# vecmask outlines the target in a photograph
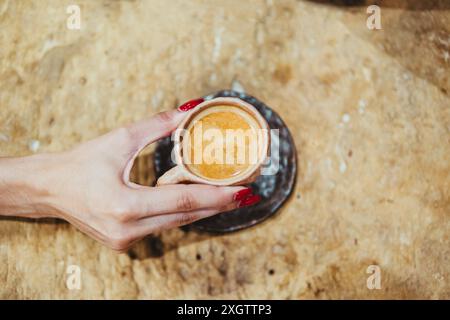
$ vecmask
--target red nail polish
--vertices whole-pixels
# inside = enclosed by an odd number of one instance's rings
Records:
[[[178,110],[184,112],[186,112],[194,108],[201,103],[205,101],[204,100],[203,98],[198,98],[200,99],[191,100],[185,103],[180,106],[179,106]]]
[[[248,206],[253,205],[261,201],[261,197],[258,195],[250,195],[239,203],[239,208]]]
[[[243,189],[235,193],[233,197],[234,201],[240,201],[246,198],[250,195],[252,195],[252,189],[250,188],[245,188],[247,189]]]

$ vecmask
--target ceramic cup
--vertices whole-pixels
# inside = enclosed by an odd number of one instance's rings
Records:
[[[195,183],[222,186],[241,185],[249,183],[255,180],[258,175],[260,175],[261,167],[266,160],[268,156],[270,140],[269,127],[266,121],[256,108],[250,104],[238,98],[217,98],[205,101],[198,105],[180,124],[172,137],[174,143],[173,156],[176,166],[168,171],[158,179],[157,185],[162,185],[182,183]],[[214,179],[199,175],[193,172],[186,163],[186,159],[183,155],[183,149],[186,148],[186,144],[183,140],[183,135],[187,132],[190,125],[196,119],[213,111],[212,108],[219,108],[224,109],[223,106],[237,107],[240,112],[251,118],[252,128],[256,126],[258,137],[258,148],[256,159],[242,172],[234,176],[222,179]]]

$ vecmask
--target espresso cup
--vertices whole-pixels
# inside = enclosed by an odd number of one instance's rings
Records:
[[[177,164],[158,179],[157,185],[164,185],[182,183],[197,183],[221,186],[242,185],[254,181],[261,171],[261,167],[268,157],[270,140],[269,127],[262,115],[250,104],[238,98],[215,98],[201,103],[182,121],[172,136],[174,146],[172,158]],[[210,141],[209,145],[204,141]]]

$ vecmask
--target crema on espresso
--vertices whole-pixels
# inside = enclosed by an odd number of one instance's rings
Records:
[[[186,167],[196,175],[210,179],[228,179],[242,174],[249,170],[251,170],[258,160],[260,151],[261,135],[258,123],[254,117],[247,112],[238,107],[232,106],[214,106],[204,110],[194,117],[188,126],[183,139],[183,157]]]

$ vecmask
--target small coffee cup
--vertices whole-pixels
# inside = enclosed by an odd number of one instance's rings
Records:
[[[260,175],[261,167],[266,161],[268,156],[270,140],[269,127],[266,121],[254,106],[238,98],[230,98],[222,97],[205,101],[195,107],[180,124],[173,134],[172,138],[174,143],[173,156],[176,166],[169,170],[158,179],[157,185],[164,185],[182,183],[195,183],[221,186],[242,185],[247,184],[255,180]],[[246,164],[246,168],[240,172],[231,176],[218,178],[205,175],[193,170],[194,166],[189,162],[193,158],[185,156],[192,150],[188,148],[190,138],[186,138],[186,133],[190,133],[197,122],[216,112],[223,112],[230,113],[226,110],[230,110],[237,116],[245,120],[249,127],[256,136],[257,140],[256,144],[257,148],[254,159],[251,163]],[[253,144],[256,140],[252,139]]]

